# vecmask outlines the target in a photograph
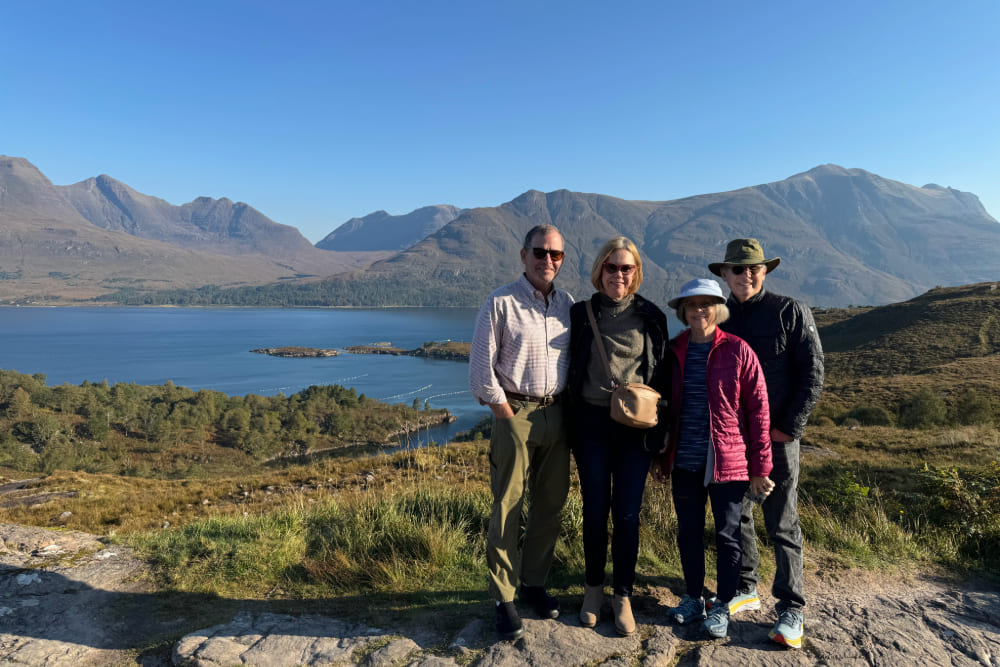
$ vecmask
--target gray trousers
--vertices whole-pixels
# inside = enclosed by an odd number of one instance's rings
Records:
[[[767,533],[774,546],[776,570],[771,594],[777,599],[776,608],[779,613],[787,609],[801,609],[805,604],[803,593],[803,573],[802,534],[797,509],[797,491],[799,472],[799,439],[788,442],[772,442],[773,469],[770,478],[775,483],[775,488],[761,505]],[[758,579],[759,555],[752,512],[753,501],[745,497],[741,522],[743,549],[740,589],[744,591],[757,585]]]
[[[505,602],[513,600],[518,582],[530,586],[544,586],[553,559],[554,549],[561,527],[561,512],[569,490],[570,453],[564,432],[563,405],[559,403],[545,407],[529,402],[511,401],[511,406],[517,411],[513,418],[494,420],[489,455],[493,501],[486,546],[490,593],[495,600]],[[523,503],[527,495],[528,509],[521,555],[518,549],[520,522]]]

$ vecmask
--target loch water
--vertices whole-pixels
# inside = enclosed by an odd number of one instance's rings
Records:
[[[276,309],[1,307],[0,312],[0,368],[27,374],[43,373],[49,386],[82,381],[158,385],[168,381],[193,389],[213,389],[233,396],[293,394],[311,385],[340,384],[383,402],[407,404],[427,401],[431,407],[448,409],[458,419],[453,424],[415,434],[401,446],[421,446],[431,441],[443,443],[490,413],[473,399],[468,388],[467,363],[403,356],[344,354],[323,358],[281,358],[250,352],[257,348],[291,346],[337,349],[386,341],[399,348],[413,349],[428,341],[471,341],[476,311],[472,309]]]

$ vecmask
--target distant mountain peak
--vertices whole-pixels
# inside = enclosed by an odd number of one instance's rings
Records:
[[[348,251],[400,251],[409,247],[437,231],[460,215],[463,211],[455,206],[447,205],[423,206],[404,215],[394,216],[381,209],[373,212],[361,218],[352,218],[341,225],[316,244],[317,248],[325,250]]]

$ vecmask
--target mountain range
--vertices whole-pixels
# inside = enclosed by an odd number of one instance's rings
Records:
[[[368,264],[389,253],[344,253],[316,249],[294,227],[280,225],[244,203],[202,197],[180,207],[143,194],[104,174],[69,186],[54,186],[36,167],[23,158],[0,156],[0,299],[20,301],[69,301],[92,298],[121,288],[148,290],[197,287],[208,284],[227,286],[256,285],[282,280],[326,276]]]
[[[781,265],[768,279],[768,288],[803,298],[816,307],[901,302],[938,285],[959,285],[994,280],[1000,272],[1000,253],[984,251],[1000,244],[1000,224],[988,214],[974,194],[932,184],[916,187],[860,170],[826,164],[773,183],[667,201],[633,201],[600,194],[528,191],[501,206],[467,209],[446,205],[428,206],[399,217],[380,211],[344,222],[314,247],[293,227],[278,224],[246,204],[202,197],[180,207],[138,192],[106,175],[65,186],[53,186],[27,159],[0,157],[0,300],[47,296],[65,301],[111,294],[124,303],[202,303],[196,293],[179,294],[177,290],[210,290],[212,302],[269,305],[478,305],[492,288],[516,278],[522,270],[518,254],[525,232],[538,223],[556,224],[565,236],[567,255],[558,283],[579,297],[592,293],[588,273],[597,250],[606,239],[623,234],[638,244],[644,259],[645,284],[640,292],[663,303],[690,277],[708,277],[707,263],[722,260],[728,239],[758,237],[768,257],[781,256]]]
[[[465,306],[476,302],[488,284],[500,284],[521,272],[518,253],[525,231],[540,223],[556,224],[564,234],[568,254],[558,281],[576,295],[590,295],[589,270],[600,244],[616,235],[631,237],[644,256],[645,285],[641,291],[658,302],[674,296],[682,283],[694,277],[708,277],[707,263],[721,261],[730,238],[758,237],[768,256],[784,260],[767,282],[768,288],[805,299],[813,305],[881,304],[906,300],[937,285],[958,285],[992,280],[1000,274],[1000,253],[982,251],[1000,244],[1000,225],[985,210],[975,195],[931,184],[918,188],[864,171],[825,164],[778,182],[663,202],[630,201],[599,194],[530,191],[499,207],[471,209],[409,249],[373,264],[364,273],[365,277],[453,290],[455,285],[469,285]]]

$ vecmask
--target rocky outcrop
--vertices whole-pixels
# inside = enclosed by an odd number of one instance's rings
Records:
[[[251,349],[251,353],[265,354],[270,356],[296,358],[311,358],[332,357],[340,354],[338,350],[321,348],[313,348],[294,346],[284,346],[285,347]]]
[[[995,587],[954,587],[936,580],[850,570],[807,574],[808,604],[804,647],[796,652],[778,647],[766,637],[774,616],[769,600],[762,610],[735,616],[726,640],[705,640],[697,626],[678,627],[667,620],[665,610],[678,601],[674,590],[662,585],[639,585],[633,607],[640,630],[627,639],[617,636],[608,607],[596,629],[581,628],[576,619],[580,597],[562,595],[563,612],[557,620],[540,620],[524,609],[525,636],[516,642],[497,641],[493,628],[492,611],[484,592],[482,605],[473,605],[464,626],[449,629],[418,613],[408,621],[381,628],[349,618],[274,613],[266,602],[251,600],[225,602],[191,594],[186,602],[175,592],[161,597],[153,587],[145,564],[129,550],[88,534],[0,523],[0,662],[36,665],[80,665],[131,664],[137,654],[167,637],[182,637],[170,648],[141,655],[145,665],[301,665],[305,664],[446,666],[555,665],[757,665],[762,667],[840,665],[908,665],[995,666],[1000,664],[1000,594]],[[220,603],[236,609],[220,619]]]
[[[357,354],[375,354],[399,356],[411,356],[468,362],[470,354],[471,343],[446,341],[429,343],[411,350],[380,344],[352,346],[345,348],[346,352]]]
[[[904,584],[897,580],[839,595],[837,590],[815,591],[807,616],[805,647],[801,650],[784,649],[767,638],[774,614],[770,609],[737,616],[731,623],[727,640],[705,640],[698,624],[679,628],[666,620],[665,608],[678,600],[669,590],[654,588],[636,598],[635,611],[640,630],[627,639],[617,636],[608,608],[596,629],[581,628],[576,619],[578,600],[565,601],[564,613],[554,621],[525,617],[525,636],[515,642],[497,641],[485,603],[481,614],[445,640],[446,650],[429,646],[417,628],[376,629],[331,618],[240,614],[230,622],[188,635],[175,645],[174,664],[194,664],[206,667],[245,663],[283,665],[338,663],[348,665],[388,664],[495,667],[502,665],[636,665],[664,667],[672,665],[774,666],[867,665],[1000,665],[1000,597],[997,593],[960,591],[919,580]],[[853,589],[859,582],[843,582]]]

